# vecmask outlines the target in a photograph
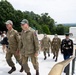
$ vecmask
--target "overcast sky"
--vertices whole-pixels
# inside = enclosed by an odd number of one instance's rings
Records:
[[[14,8],[22,11],[27,11],[25,10],[30,11],[32,11],[36,13],[37,14],[46,13],[44,12],[49,13],[50,16],[58,23],[76,23],[76,0],[8,0],[13,6]]]

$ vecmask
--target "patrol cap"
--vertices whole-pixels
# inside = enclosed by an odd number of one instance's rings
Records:
[[[19,23],[24,24],[28,24],[28,20],[26,19],[24,19]]]
[[[44,34],[44,36],[47,36],[47,34]]]
[[[58,36],[56,33],[55,36]]]
[[[69,33],[65,33],[65,36],[69,36]]]
[[[13,22],[11,20],[7,20],[5,23],[6,25],[10,24],[13,25]]]

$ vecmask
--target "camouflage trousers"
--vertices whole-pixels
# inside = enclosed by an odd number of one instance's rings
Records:
[[[46,55],[47,52],[49,56],[50,52],[49,48],[44,48],[43,52],[45,57]]]
[[[30,72],[30,67],[29,69],[28,63],[29,57],[31,61],[35,70],[39,70],[39,65],[38,60],[37,56],[36,58],[34,54],[31,54],[27,56],[23,55],[22,56],[22,65],[26,73],[29,72]]]
[[[17,62],[21,65],[23,64],[21,64],[20,55],[18,55],[17,56],[16,51],[12,52],[11,51],[7,51],[6,56],[6,60],[8,64],[10,67],[14,67],[15,64],[14,63],[12,60],[12,56],[14,56]]]
[[[54,48],[53,50],[52,48],[52,52],[55,57],[58,58],[59,49]]]

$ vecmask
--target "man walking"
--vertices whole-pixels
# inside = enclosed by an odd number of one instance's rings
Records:
[[[67,60],[69,58],[71,58],[69,57],[73,55],[73,42],[69,37],[69,33],[66,33],[65,35],[65,39],[62,40],[61,45],[61,53],[63,54],[64,60]],[[64,70],[65,74],[69,68],[69,65],[67,65]]]
[[[46,34],[44,34],[44,36],[42,40],[41,41],[41,48],[43,51],[44,55],[44,59],[45,61],[47,57],[46,54],[47,52],[49,57],[50,55],[50,51],[49,50],[51,45],[51,41],[49,37],[48,38]]]
[[[61,45],[61,53],[63,54],[64,60],[68,59],[72,54],[73,56],[73,42],[69,37],[69,33],[66,33],[65,35],[65,39],[62,40]]]
[[[39,49],[39,45],[37,36],[35,32],[35,31],[32,30],[29,26],[28,20],[24,19],[21,21],[21,28],[23,29],[21,34],[20,47],[21,52],[20,50],[21,53],[22,59],[22,64],[24,69],[27,74],[27,75],[31,75],[29,66],[28,65],[28,59],[30,56],[31,60],[31,61],[35,70],[36,70],[36,75],[39,75],[39,70],[38,59],[37,61],[38,57],[37,59]]]
[[[7,36],[8,42],[9,44],[7,50],[6,56],[6,60],[8,64],[11,68],[11,69],[8,73],[10,74],[16,70],[15,64],[14,64],[12,60],[12,56],[14,55],[14,56],[20,65],[21,65],[21,64],[20,57],[18,53],[19,49],[18,45],[19,47],[19,42],[20,38],[19,40],[19,35],[17,31],[13,29],[13,22],[10,20],[9,20],[5,22],[6,26],[7,30],[8,28]],[[21,68],[20,72],[24,71],[23,70],[23,67],[21,66]]]
[[[53,55],[53,60],[56,56],[55,63],[57,61],[58,57],[59,50],[61,45],[61,40],[58,36],[56,33],[52,41],[51,45],[51,49],[54,56]]]

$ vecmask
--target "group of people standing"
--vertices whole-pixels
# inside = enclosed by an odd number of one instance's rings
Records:
[[[39,47],[39,43],[36,32],[29,26],[29,23],[27,19],[23,19],[20,23],[22,30],[21,34],[19,36],[19,32],[18,34],[17,30],[13,29],[13,22],[10,20],[9,20],[5,22],[6,26],[6,27],[8,30],[6,39],[3,39],[3,40],[2,44],[4,48],[6,44],[7,49],[5,50],[7,50],[6,55],[6,60],[8,64],[11,68],[11,70],[7,72],[10,74],[16,70],[16,68],[14,62],[12,61],[12,57],[14,54],[14,58],[15,57],[17,61],[21,66],[20,72],[26,71],[25,72],[28,74],[26,75],[31,75],[29,66],[28,65],[28,60],[30,56],[31,60],[31,61],[35,70],[36,70],[36,74],[34,75],[39,75],[39,68],[38,57]],[[52,41],[50,39],[45,33],[44,36],[40,42],[41,46],[41,50],[43,51],[44,55],[44,60],[46,60],[47,56],[46,57],[46,53],[48,53],[48,58],[50,55],[50,47],[51,49],[51,50],[54,56],[53,57],[54,60],[54,57],[56,62],[58,58],[58,54],[60,48],[61,52],[62,54],[63,52],[64,58],[65,59],[66,59],[70,57],[73,53],[73,42],[70,38],[69,40],[69,35],[66,35],[66,38],[61,41],[61,40],[56,33],[55,36]]]

